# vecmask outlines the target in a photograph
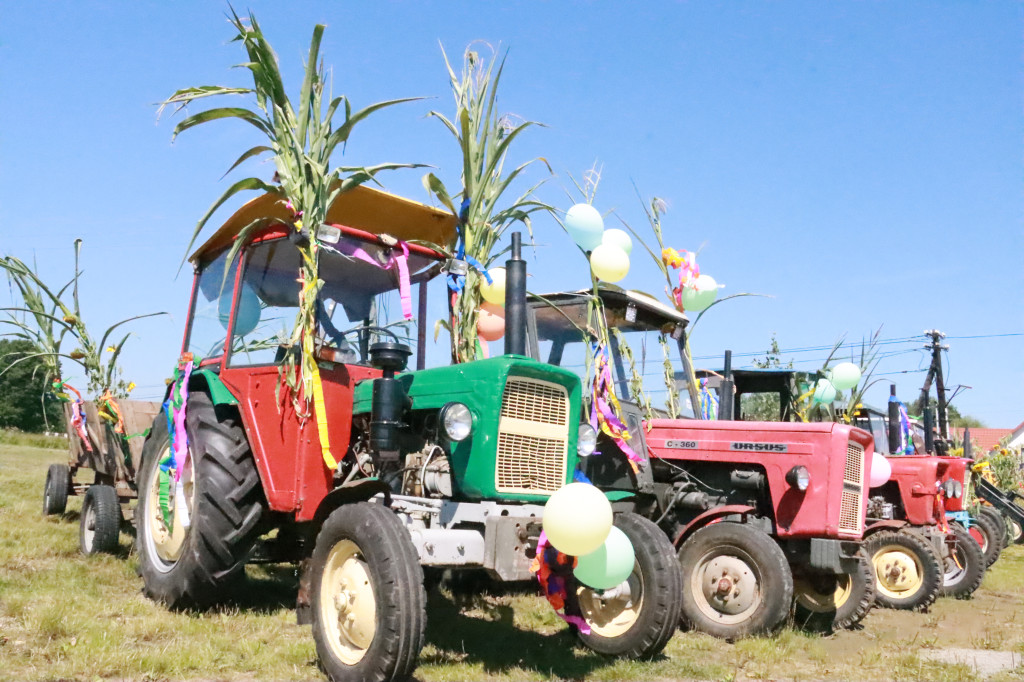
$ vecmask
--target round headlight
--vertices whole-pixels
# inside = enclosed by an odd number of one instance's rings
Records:
[[[449,439],[456,442],[461,441],[470,435],[472,428],[472,415],[469,409],[466,405],[455,402],[446,404],[441,410],[440,417],[445,432]]]
[[[959,498],[962,494],[962,485],[957,480],[949,479],[942,484],[943,491],[946,497],[952,499]]]
[[[597,439],[597,431],[588,423],[584,423],[579,425],[578,436],[577,451],[579,455],[584,457],[592,455],[596,449]]]
[[[789,470],[786,475],[786,482],[792,487],[805,492],[809,487],[810,479],[809,471],[803,465],[798,465]]]

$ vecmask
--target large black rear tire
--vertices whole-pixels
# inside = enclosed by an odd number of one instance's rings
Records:
[[[426,619],[426,597],[418,554],[405,527],[392,511],[378,504],[362,502],[342,506],[331,513],[318,534],[309,569],[312,575],[312,629],[320,664],[333,682],[382,682],[407,679],[414,670],[424,642]]]
[[[795,623],[799,626],[815,632],[831,632],[837,630],[854,628],[865,618],[875,604],[875,583],[870,561],[862,547],[857,553],[857,564],[852,572],[839,575],[816,575],[804,576],[794,579]]]
[[[579,638],[588,648],[602,654],[640,659],[651,658],[662,652],[678,626],[681,610],[682,576],[673,546],[664,532],[650,520],[633,513],[616,514],[614,523],[631,541],[635,554],[634,569],[628,580],[614,589],[602,591],[583,586],[576,590],[584,619],[591,628],[590,634],[577,633]]]
[[[116,491],[111,485],[95,484],[88,488],[83,500],[80,522],[80,551],[87,555],[99,553],[114,553],[118,547],[122,516],[119,498]]]
[[[49,466],[44,487],[43,515],[54,515],[63,514],[66,509],[68,496],[71,485],[71,475],[69,465],[56,463]]]
[[[984,553],[979,545],[964,527],[954,522],[949,525],[955,539],[953,546],[949,548],[944,560],[944,576],[941,594],[962,599],[969,598],[979,587],[983,579],[986,568]]]
[[[917,534],[907,531],[879,531],[864,541],[863,547],[871,562],[876,584],[876,604],[888,608],[907,610],[926,610],[937,598],[943,579],[940,557],[929,542]]]
[[[692,627],[717,637],[732,639],[773,631],[783,625],[788,618],[793,598],[793,580],[791,570],[784,553],[775,541],[764,532],[739,523],[718,522],[698,530],[683,543],[678,555],[683,575],[682,620]]]
[[[172,608],[206,608],[225,597],[225,587],[244,575],[244,566],[257,537],[259,524],[265,505],[262,488],[250,447],[236,411],[232,409],[215,407],[207,394],[193,391],[188,398],[186,419],[192,466],[186,466],[182,476],[190,526],[183,526],[183,514],[176,509],[170,527],[165,524],[159,501],[158,463],[170,449],[165,413],[158,414],[144,448],[138,485],[139,501],[136,513],[140,571],[147,596]]]

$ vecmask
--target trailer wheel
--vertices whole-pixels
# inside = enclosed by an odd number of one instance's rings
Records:
[[[888,608],[910,610],[924,610],[934,602],[942,585],[943,576],[939,557],[928,541],[912,532],[898,531],[882,531],[872,535],[864,541],[863,548],[870,558],[875,580],[876,604]]]
[[[158,414],[144,448],[138,487],[137,530],[141,574],[147,596],[172,608],[204,608],[218,601],[224,594],[225,587],[244,575],[244,565],[256,540],[264,505],[264,497],[252,453],[236,413],[221,412],[204,392],[192,392],[188,399],[186,421],[191,456],[181,475],[185,510],[176,510],[167,526],[160,500],[159,462],[171,450],[165,413]]]
[[[968,531],[970,535],[981,547],[985,561],[984,566],[987,568],[996,562],[1005,546],[1005,526],[1001,525],[1001,519],[998,523],[991,516],[980,512],[977,517],[973,518],[971,527]]]
[[[1004,517],[1007,527],[1007,534],[1009,541],[1016,545],[1024,544],[1024,526],[1014,519],[1007,516],[1008,517]]]
[[[111,485],[95,484],[89,487],[83,500],[80,522],[80,551],[87,555],[99,553],[114,553],[118,547],[122,516],[119,498],[116,491]]]
[[[784,554],[775,541],[763,532],[739,523],[719,522],[700,529],[687,539],[678,554],[683,576],[682,620],[696,629],[721,638],[731,639],[775,630],[787,620],[793,598],[793,580],[790,567]]]
[[[950,530],[955,539],[952,547],[948,547],[944,561],[944,577],[941,592],[942,596],[951,596],[959,598],[969,598],[980,586],[986,569],[985,558],[981,548],[964,527],[957,523],[950,523]]]
[[[55,463],[49,466],[44,487],[43,515],[54,515],[63,514],[66,509],[68,495],[71,485],[71,473],[68,465]]]
[[[651,521],[634,513],[622,513],[615,516],[615,525],[631,540],[635,553],[634,569],[629,578],[618,586],[609,590],[597,590],[581,585],[577,589],[577,597],[585,620],[591,629],[590,635],[578,632],[579,639],[589,648],[599,653],[636,659],[650,658],[660,653],[674,634],[680,620],[682,587],[682,576],[673,546],[663,531]]]
[[[312,573],[313,635],[320,663],[332,682],[404,680],[412,674],[423,646],[426,620],[426,598],[418,555],[404,526],[394,513],[381,505],[363,502],[342,506],[331,513],[318,534],[309,569]]]
[[[800,626],[813,631],[828,632],[843,629],[851,629],[858,625],[870,611],[875,601],[875,581],[867,555],[862,548],[857,551],[857,563],[853,572],[839,575],[829,574],[818,574],[799,577],[794,579],[795,622]]]

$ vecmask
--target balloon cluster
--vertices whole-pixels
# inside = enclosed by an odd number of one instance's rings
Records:
[[[624,230],[612,229],[605,230],[602,216],[591,204],[580,203],[572,206],[566,213],[565,226],[570,236],[581,249],[588,252],[592,271],[597,278],[610,283],[618,282],[626,276],[630,268],[630,256],[632,248],[632,240]]]
[[[635,553],[631,541],[621,530],[614,526],[612,508],[604,494],[594,486],[587,483],[574,482],[563,486],[551,496],[545,506],[543,521],[543,529],[549,543],[561,553],[577,557],[574,575],[581,583],[597,590],[611,589],[624,582],[632,572],[635,561]]]
[[[683,310],[694,312],[702,312],[712,305],[717,295],[718,283],[709,275],[702,275],[696,263],[696,255],[692,252],[684,251],[682,256],[674,248],[665,248],[662,252],[662,261],[666,266],[679,270],[679,286],[673,290],[672,295],[679,307]]]
[[[505,332],[505,312],[504,308],[506,279],[506,273],[504,268],[499,267],[488,270],[487,274],[490,278],[490,282],[485,276],[480,282],[480,293],[484,301],[478,312],[477,332],[479,337],[487,342],[494,341],[502,337]]]
[[[835,401],[840,391],[850,389],[856,386],[861,378],[860,368],[852,362],[843,362],[830,369],[825,377],[818,379],[814,390],[813,401],[817,404],[827,404]]]

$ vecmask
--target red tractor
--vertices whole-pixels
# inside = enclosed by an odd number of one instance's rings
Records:
[[[630,438],[629,445],[641,458],[635,472],[614,442],[602,433],[597,454],[584,458],[583,471],[598,487],[620,491],[623,504],[656,521],[673,541],[683,573],[683,618],[691,626],[719,637],[732,638],[769,631],[787,620],[795,603],[797,622],[826,629],[854,626],[869,612],[875,597],[870,565],[860,545],[865,525],[865,505],[873,449],[870,433],[845,425],[671,419],[658,395],[668,393],[651,387],[661,379],[644,381],[646,396],[659,404],[649,410],[630,383],[652,374],[660,376],[671,359],[658,350],[682,354],[686,316],[640,293],[601,289],[599,308],[612,332],[609,341],[615,385]],[[580,330],[597,328],[597,321],[588,319],[590,292],[548,294],[531,302],[534,357],[561,366],[583,368],[588,344]]]
[[[581,380],[573,373],[524,357],[525,328],[509,323],[504,355],[452,366],[426,368],[427,284],[445,270],[456,273],[460,264],[412,241],[451,244],[455,225],[451,215],[362,186],[341,196],[310,239],[318,239],[320,288],[316,303],[314,403],[308,414],[281,377],[283,362],[301,355],[289,340],[300,302],[298,233],[285,222],[292,216],[282,200],[268,194],[245,205],[192,257],[196,271],[178,373],[145,445],[137,481],[140,494],[137,523],[140,569],[146,595],[175,608],[203,607],[220,599],[250,561],[300,562],[299,621],[312,624],[319,660],[331,680],[392,680],[410,676],[424,642],[426,616],[424,570],[482,569],[501,581],[530,579],[546,499],[574,477],[579,456],[591,453],[595,434],[581,419]],[[671,544],[652,522],[624,512],[614,520],[636,548],[634,573],[610,591],[575,585],[570,595],[583,606],[582,642],[600,653],[646,658],[662,651],[678,623],[681,580]],[[508,266],[508,318],[525,315],[525,268],[516,234]],[[418,286],[418,317],[411,322],[413,284]],[[404,371],[412,355],[417,370]],[[327,418],[317,418],[319,400]]]
[[[947,523],[945,509],[946,501],[962,497],[964,488],[962,482],[949,480],[948,473],[954,458],[929,456],[890,456],[885,458],[893,471],[885,483],[872,489],[866,499],[868,520],[864,532],[864,548],[870,557],[876,580],[876,600],[882,606],[904,609],[926,609],[940,593],[948,596],[967,597],[979,587],[985,568],[984,557],[963,526]],[[735,379],[735,404],[738,412],[748,395],[770,393],[778,397],[782,418],[793,418],[792,397],[799,394],[793,370],[743,370]],[[855,419],[855,424],[869,433],[875,450],[885,454],[890,452],[886,422],[864,409]]]

